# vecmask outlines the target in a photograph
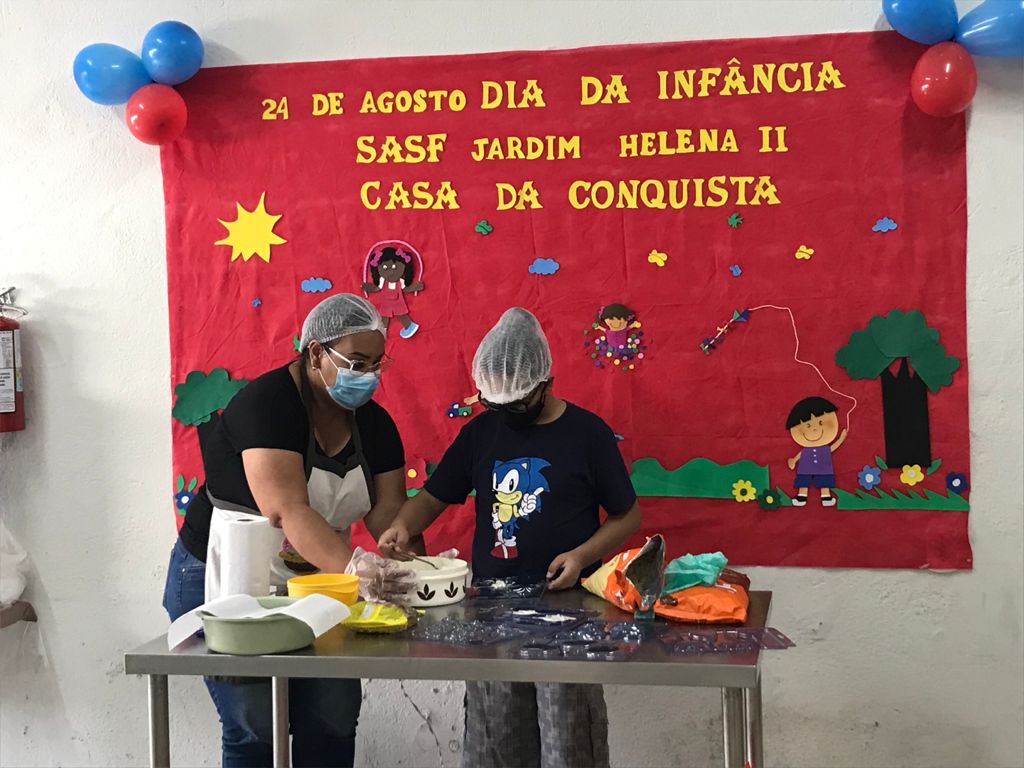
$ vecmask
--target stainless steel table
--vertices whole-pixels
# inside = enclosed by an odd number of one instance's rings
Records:
[[[125,655],[125,673],[149,676],[150,765],[156,768],[169,767],[168,675],[205,675],[271,678],[275,766],[286,768],[289,762],[288,713],[288,679],[308,677],[449,680],[488,680],[638,685],[718,687],[722,692],[724,761],[726,768],[742,768],[745,761],[753,768],[763,768],[759,653],[673,657],[658,640],[645,643],[627,660],[609,662],[519,659],[514,642],[468,648],[418,641],[403,635],[356,635],[338,627],[317,639],[310,648],[284,655],[252,657],[219,655],[207,651],[204,641],[194,638],[173,652],[167,651],[166,637],[160,637]],[[631,617],[598,598],[579,589],[545,595],[543,605],[561,608],[587,608],[607,618],[624,620]],[[766,627],[772,592],[755,591],[751,593],[748,627]],[[468,603],[428,610],[425,621],[449,615],[465,616],[474,608]]]

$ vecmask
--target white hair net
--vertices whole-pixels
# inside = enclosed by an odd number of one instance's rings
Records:
[[[303,323],[300,341],[300,351],[304,351],[313,340],[326,344],[343,337],[361,332],[377,331],[383,334],[387,331],[378,310],[368,300],[352,294],[342,293],[326,298],[310,311]]]
[[[476,352],[472,366],[472,374],[483,399],[496,404],[503,404],[522,399],[550,376],[552,360],[546,336],[534,315],[522,308],[514,307],[505,312],[494,327],[485,335]]]

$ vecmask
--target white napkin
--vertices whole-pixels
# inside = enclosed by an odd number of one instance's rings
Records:
[[[222,618],[259,618],[279,614],[288,615],[305,623],[314,632],[314,637],[318,637],[346,619],[350,614],[349,608],[338,600],[319,594],[312,594],[284,607],[270,609],[261,607],[257,599],[248,595],[229,595],[212,600],[183,615],[173,622],[167,633],[168,649],[173,650],[202,628],[202,612]]]

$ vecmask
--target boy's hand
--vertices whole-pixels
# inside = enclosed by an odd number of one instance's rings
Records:
[[[795,469],[797,463],[797,459],[792,457],[787,460],[788,467],[792,470]]]
[[[548,567],[547,577],[548,581],[548,589],[555,590],[567,589],[577,584],[582,569],[585,565],[580,556],[573,551],[559,554]]]
[[[396,523],[384,532],[380,537],[377,543],[380,550],[385,557],[401,560],[407,560],[411,559],[409,552],[410,535],[408,529],[400,523]]]

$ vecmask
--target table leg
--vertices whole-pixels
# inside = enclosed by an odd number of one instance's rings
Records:
[[[273,768],[289,768],[290,762],[290,746],[289,731],[288,678],[278,677],[271,678],[272,692],[273,748]]]
[[[750,768],[763,768],[764,763],[763,758],[762,702],[761,691],[761,682],[759,677],[757,683],[754,687],[744,690],[744,702],[746,737],[746,760]]]
[[[724,764],[725,768],[743,768],[744,754],[743,689],[739,688],[722,688]]]
[[[150,757],[150,768],[169,768],[169,716],[168,693],[168,680],[166,675],[148,675],[148,694]]]

